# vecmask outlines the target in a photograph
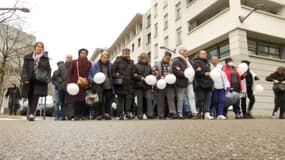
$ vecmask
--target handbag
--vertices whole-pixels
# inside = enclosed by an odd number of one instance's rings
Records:
[[[274,92],[278,92],[276,93],[281,92],[285,92],[285,84],[281,83],[274,83],[273,86],[273,88],[272,88]]]
[[[92,93],[91,91],[87,91],[87,96],[85,98],[86,103],[90,105],[100,102],[100,98],[98,93]]]
[[[38,68],[35,69],[34,76],[34,80],[44,83],[49,83],[51,79],[51,77],[48,71],[45,70],[38,67]]]
[[[84,89],[88,89],[89,87],[89,83],[88,79],[83,77],[79,76],[79,63],[77,60],[77,69],[78,77],[77,84]]]

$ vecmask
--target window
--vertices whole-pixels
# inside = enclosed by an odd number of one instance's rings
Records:
[[[158,13],[158,4],[157,2],[154,6],[154,17],[156,17]]]
[[[261,41],[263,40],[258,40],[248,39],[248,49],[252,55],[253,54],[268,57],[279,59],[285,59],[285,52],[281,52],[282,50],[282,49],[281,45],[272,43],[271,42]]]
[[[151,15],[148,15],[147,18],[147,23],[146,28],[149,28],[151,25]]]
[[[164,39],[164,46],[167,47],[168,47],[169,43],[169,39],[167,35]]]
[[[151,33],[147,34],[147,44],[148,46],[151,42]]]
[[[182,44],[182,29],[180,26],[176,31],[176,45],[178,45]]]
[[[207,49],[206,50],[208,54],[208,55],[209,60],[212,56],[215,56],[219,58],[223,58],[229,56],[230,54],[229,44],[228,40],[223,42],[222,42],[215,45]]]
[[[154,59],[158,58],[158,44],[155,44],[154,47]]]
[[[168,15],[167,13],[164,17],[164,30],[168,29]]]
[[[133,42],[132,47],[132,52],[136,51],[135,50],[135,44]]]
[[[154,37],[156,38],[158,35],[158,24],[157,22],[154,26]]]
[[[195,0],[186,0],[186,5],[188,6]]]
[[[141,45],[141,38],[139,38],[138,41],[138,47],[142,46]]]
[[[166,7],[167,9],[168,4],[168,0],[164,0],[163,5],[164,10]]]
[[[198,26],[198,22],[196,21],[188,21],[188,32],[190,32],[195,28]]]
[[[181,3],[180,2],[176,4],[176,20],[180,19],[181,15]]]

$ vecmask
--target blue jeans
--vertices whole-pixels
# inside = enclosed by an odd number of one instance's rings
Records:
[[[188,96],[184,96],[183,103],[183,116],[188,116],[192,114],[191,112],[190,105],[189,101]]]
[[[223,89],[214,89],[213,93],[212,91],[211,104],[211,112],[212,110],[217,114],[212,116],[215,116],[224,115],[225,103],[225,90]]]
[[[56,88],[55,91],[55,118],[56,120],[60,120],[61,114],[60,107],[61,103],[60,98],[60,90],[59,92]]]

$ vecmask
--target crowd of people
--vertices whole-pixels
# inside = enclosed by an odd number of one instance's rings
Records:
[[[185,48],[179,49],[179,56],[173,58],[173,53],[169,52],[165,52],[162,59],[156,62],[151,67],[149,56],[143,52],[139,57],[136,65],[130,57],[131,51],[127,48],[123,49],[121,53],[112,64],[110,57],[107,51],[102,52],[99,60],[93,64],[88,59],[88,49],[82,49],[79,50],[77,59],[73,59],[72,55],[67,55],[65,62],[61,61],[57,63],[58,67],[51,77],[51,70],[48,58],[48,54],[44,51],[44,44],[41,42],[37,42],[33,53],[25,56],[23,70],[23,91],[22,95],[29,100],[28,120],[32,121],[34,120],[38,97],[47,95],[47,84],[51,81],[55,88],[55,93],[56,109],[55,120],[86,120],[84,119],[110,120],[114,118],[120,120],[129,119],[183,119],[187,118],[198,119],[206,119],[210,120],[215,119],[224,120],[228,117],[227,112],[229,106],[233,106],[233,111],[236,119],[247,118],[253,118],[252,110],[255,103],[254,88],[255,81],[260,79],[257,75],[250,70],[250,61],[246,60],[241,62],[248,66],[247,70],[242,73],[234,63],[232,58],[226,58],[224,65],[219,63],[218,57],[212,56],[209,61],[209,56],[206,51],[200,51],[195,58],[189,58],[189,51]],[[284,89],[285,81],[285,68],[280,66],[277,70],[265,79],[274,83],[273,88],[275,95],[275,108],[273,114],[274,116],[280,107],[280,119],[284,118],[285,100],[285,93]],[[72,95],[67,89],[69,84],[77,84],[79,91]],[[98,74],[104,74],[104,81],[100,83],[96,82],[93,78]],[[151,85],[145,80],[151,75],[155,76],[157,83]],[[171,83],[161,83],[170,75],[175,76],[175,80]]]

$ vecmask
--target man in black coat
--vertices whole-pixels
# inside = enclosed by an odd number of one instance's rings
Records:
[[[9,110],[9,115],[16,115],[17,110],[19,107],[19,102],[20,98],[21,98],[19,89],[16,85],[15,83],[12,83],[10,87],[8,89],[5,95],[6,98],[10,97],[9,98],[8,104]]]
[[[207,59],[207,52],[205,51],[200,51],[197,58],[194,60],[196,73],[195,74],[195,91],[197,99],[197,107],[199,110],[199,114],[203,113],[205,119],[209,119],[210,120],[214,118],[210,115],[210,108],[211,94],[213,87],[213,81],[210,77],[211,66],[208,60]]]
[[[63,120],[67,118],[67,119],[71,119],[73,116],[73,109],[72,105],[69,105],[68,94],[66,90],[67,82],[66,82],[68,74],[70,70],[73,59],[72,55],[68,54],[67,56],[66,54],[66,59],[64,64],[59,64],[58,70],[58,74],[59,74],[61,80],[62,80],[59,85],[60,98],[61,110],[62,115],[61,116]]]
[[[133,94],[134,90],[133,88],[134,86],[134,82],[132,78],[132,74],[134,70],[134,61],[130,59],[130,49],[126,48],[122,50],[122,56],[117,57],[117,58],[113,64],[112,69],[112,74],[115,90],[115,92],[118,96],[117,114],[120,118],[120,120],[124,120],[124,112],[126,115],[127,119],[132,119],[132,117],[130,113],[133,100],[134,96]],[[122,83],[116,83],[119,79],[122,80]]]

